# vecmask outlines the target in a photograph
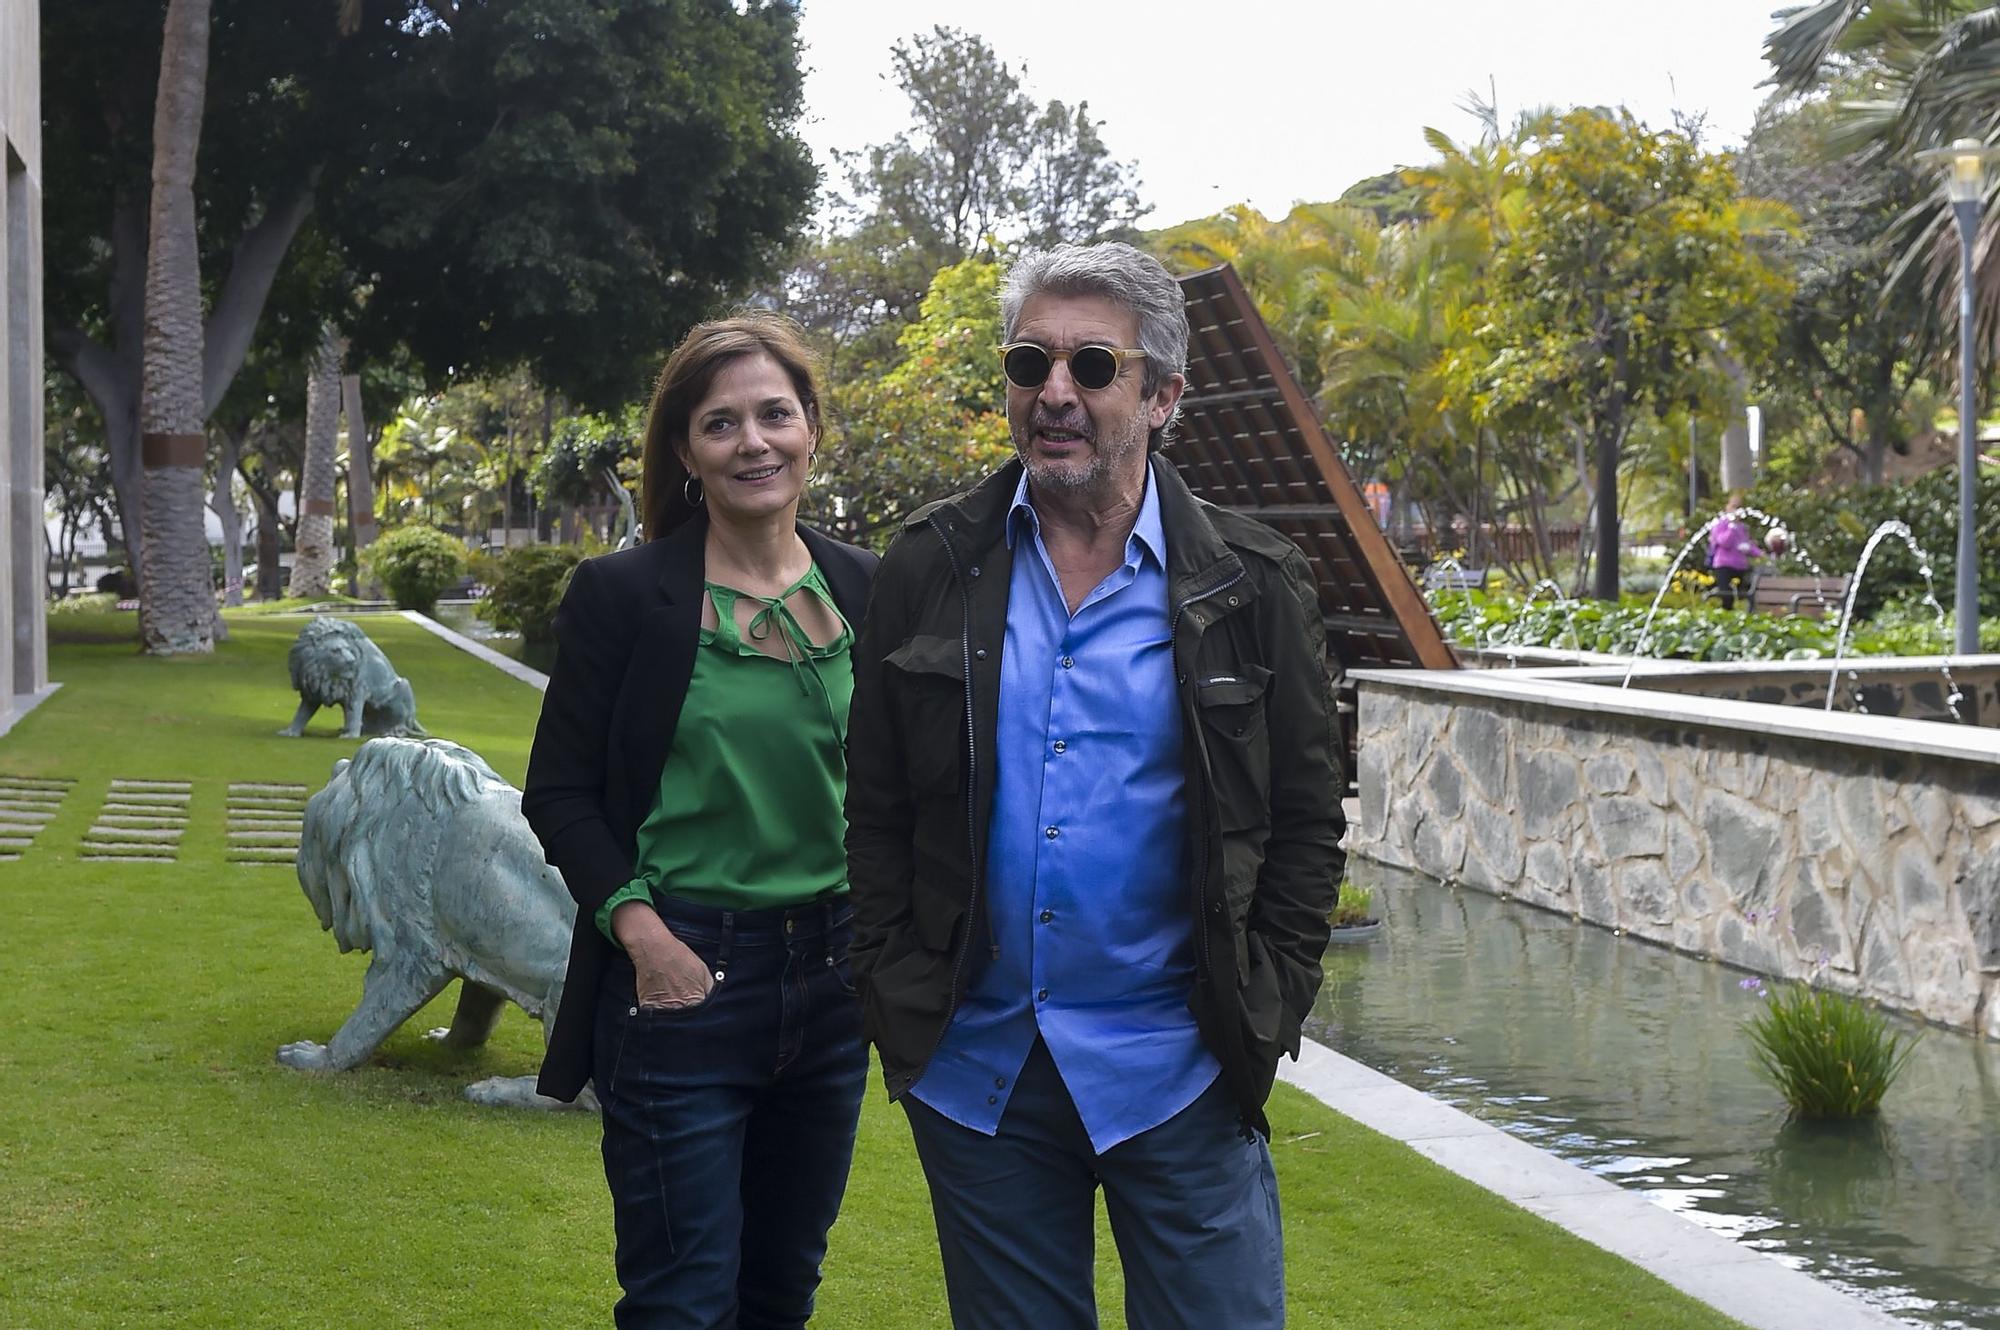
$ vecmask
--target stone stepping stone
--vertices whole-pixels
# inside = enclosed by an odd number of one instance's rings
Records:
[[[0,775],[0,862],[16,862],[23,856],[18,852],[32,848],[35,839],[57,815],[63,802],[76,783],[76,778]]]
[[[142,826],[185,826],[189,822],[185,816],[163,814],[150,810],[143,813],[109,812],[101,811],[97,816],[97,821],[108,824]]]
[[[295,796],[302,799],[309,793],[309,787],[301,784],[260,783],[255,782],[231,782],[228,787],[228,792],[231,796],[240,795],[282,795]]]
[[[113,840],[178,842],[183,834],[182,828],[150,828],[99,824],[92,827],[86,834],[86,839],[109,839]]]
[[[177,862],[174,858],[150,855],[97,853],[81,853],[80,860],[88,862],[101,862],[173,864]],[[107,847],[91,847],[95,850]]]
[[[112,790],[138,790],[165,791],[185,793],[191,792],[193,782],[184,780],[161,780],[114,778],[109,785]]]
[[[227,857],[229,862],[261,862],[291,864],[296,863],[296,850],[290,847],[231,846]]]
[[[83,848],[90,853],[109,853],[124,852],[138,854],[170,854],[176,847],[146,842],[130,842],[111,839],[101,840],[85,837]],[[174,861],[169,857],[168,862]]]
[[[298,847],[300,838],[297,832],[232,830],[226,833],[228,841],[232,848],[262,845]]]
[[[232,811],[263,809],[273,810],[296,811],[303,810],[304,800],[261,796],[232,796],[227,802],[228,808]]]
[[[149,816],[155,825],[187,825],[188,820],[186,816],[166,813],[161,810],[140,806],[117,804],[107,804],[100,811],[99,816],[110,815],[133,817]]]
[[[191,795],[185,792],[177,793],[153,790],[127,789],[113,789],[107,796],[107,802],[114,800],[127,803],[184,807],[188,805]]]

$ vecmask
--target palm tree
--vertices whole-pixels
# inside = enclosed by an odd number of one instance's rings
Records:
[[[2000,137],[2000,6],[1964,0],[1819,0],[1784,13],[1781,25],[1767,37],[1765,54],[1781,90],[1791,93],[1833,92],[1844,123],[1835,143],[1863,162],[1882,164],[1968,136],[1990,144]],[[1905,215],[1891,232],[1898,259],[1891,272],[1891,285],[1917,288],[1936,311],[1941,327],[1955,333],[1958,252],[1951,210],[1942,192]],[[1990,346],[2000,327],[2000,219],[1990,205],[1997,188],[1989,182],[1974,253],[1976,312],[1981,347]],[[1843,85],[1866,88],[1867,96],[1841,96]]]
[[[304,458],[295,556],[288,592],[291,597],[323,597],[331,592],[334,561],[335,449],[340,409],[341,377],[341,340],[331,324],[326,326],[308,373]]]
[[[213,650],[216,614],[209,552],[204,529],[205,412],[202,376],[204,340],[193,184],[208,62],[209,0],[171,0],[167,6],[155,116],[142,365],[141,417],[143,465],[140,628],[145,651],[156,654],[205,653]]]

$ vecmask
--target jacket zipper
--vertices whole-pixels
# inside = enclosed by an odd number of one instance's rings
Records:
[[[1198,709],[1192,707],[1194,724],[1190,727],[1196,738],[1205,780],[1200,791],[1202,822],[1199,842],[1202,847],[1200,867],[1196,877],[1196,935],[1202,971],[1213,982],[1214,973],[1208,939],[1208,881],[1210,869],[1209,841],[1206,822],[1210,797],[1208,786],[1209,759],[1205,735],[1201,730]],[[1235,575],[1220,584],[1189,597],[1179,603],[1170,622],[1169,641],[1176,643],[1179,619],[1189,607],[1234,585],[1246,575],[1240,567]]]
[[[964,674],[967,763],[966,788],[966,829],[971,887],[961,942],[954,960],[945,1015],[930,1053],[910,1083],[914,1084],[934,1058],[950,1027],[961,999],[960,984],[981,888],[981,875],[975,831],[976,767],[976,736],[973,705],[972,652],[970,641],[970,594],[955,548],[934,514],[927,520],[937,532],[949,558],[960,594],[962,611],[961,643]]]

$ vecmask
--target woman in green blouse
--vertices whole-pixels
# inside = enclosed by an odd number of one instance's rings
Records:
[[[559,652],[538,727],[522,808],[580,904],[565,992],[541,1077],[543,1092],[569,1100],[591,1079],[603,1108],[603,1153],[617,1230],[618,1326],[688,1330],[798,1330],[810,1315],[827,1237],[846,1181],[867,1062],[849,975],[843,801],[851,650],[875,558],[797,525],[796,511],[822,435],[820,390],[810,354],[794,324],[755,313],[698,326],[667,361],[653,399],[644,448],[645,545],[580,564],[555,621]]]

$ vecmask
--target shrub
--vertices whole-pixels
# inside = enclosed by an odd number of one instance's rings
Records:
[[[1442,590],[1428,593],[1434,617],[1448,639],[1460,646],[1578,649],[1624,655],[1709,661],[1752,660],[1809,660],[1833,657],[1838,629],[1833,618],[1756,614],[1713,605],[1672,604],[1684,595],[1679,589],[1671,591],[1647,627],[1650,597],[1630,596],[1616,606],[1591,599],[1563,603],[1550,599],[1524,601],[1507,594]],[[1948,649],[1932,618],[1911,613],[1876,623],[1858,622],[1848,641],[1848,655],[1937,654]],[[1982,623],[1981,639],[2000,645],[2000,623]]]
[[[388,531],[366,548],[363,557],[370,578],[383,584],[399,608],[430,612],[438,597],[462,576],[467,565],[467,552],[457,539],[430,526],[412,525]]]
[[[1949,605],[1954,584],[1957,535],[1958,471],[1949,465],[1911,480],[1882,486],[1857,485],[1821,491],[1763,485],[1750,493],[1748,502],[1782,519],[1798,543],[1780,562],[1784,572],[1805,572],[1799,553],[1809,553],[1829,575],[1852,572],[1870,533],[1879,522],[1893,518],[1905,522],[1930,558],[1938,596]],[[2000,469],[1984,468],[1975,485],[1975,547],[1980,557],[1980,613],[1985,617],[2000,615]],[[1883,605],[1921,595],[1924,585],[1915,561],[1901,541],[1892,538],[1880,545],[1857,597],[1857,615],[1871,618]]]
[[[1791,983],[1773,992],[1759,1012],[1744,1024],[1761,1070],[1780,1089],[1794,1118],[1811,1119],[1857,1117],[1874,1113],[1917,1042],[1894,1032],[1879,1011],[1857,999],[1804,983]]]
[[[1360,886],[1349,880],[1343,880],[1340,885],[1337,903],[1329,916],[1329,922],[1335,927],[1355,926],[1375,921],[1372,912],[1373,893],[1371,888]]]
[[[576,545],[529,545],[506,550],[491,561],[487,593],[481,604],[481,615],[497,628],[520,632],[526,642],[545,642],[553,639],[552,622],[573,570],[585,556],[586,550]]]
[[[47,613],[52,616],[63,616],[105,613],[114,610],[119,599],[117,595],[109,593],[96,593],[83,595],[73,595],[55,599],[48,604]]]

